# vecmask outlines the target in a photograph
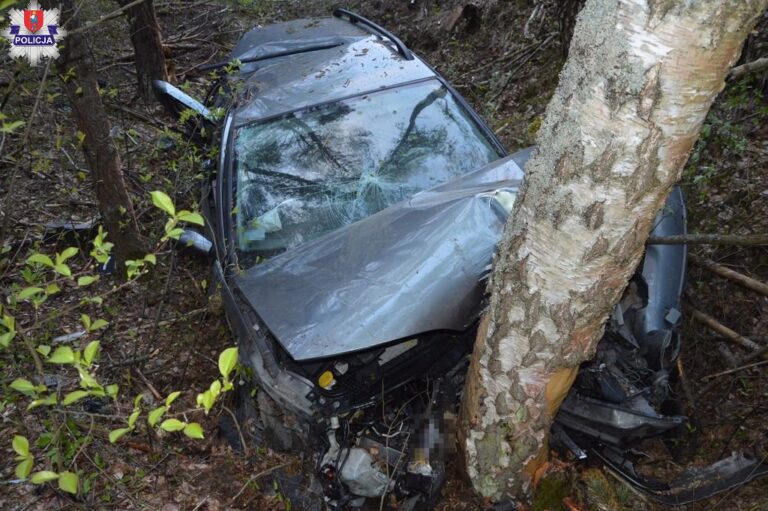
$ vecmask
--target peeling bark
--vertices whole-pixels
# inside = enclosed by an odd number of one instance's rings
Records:
[[[528,491],[533,473],[546,457],[547,439],[552,419],[571,384],[579,364],[592,356],[612,306],[616,303],[640,259],[655,216],[681,172],[711,104],[724,85],[725,73],[738,58],[742,43],[767,5],[768,0],[687,1],[681,0],[588,0],[578,19],[568,59],[539,134],[538,151],[527,164],[523,190],[500,243],[489,288],[492,302],[479,330],[466,385],[460,437],[468,474],[476,491],[494,500],[522,496]]]

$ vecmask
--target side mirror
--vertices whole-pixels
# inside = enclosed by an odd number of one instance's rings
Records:
[[[185,229],[177,241],[176,247],[180,250],[187,248],[189,248],[203,255],[208,256],[212,253],[213,243],[206,237],[202,234],[196,231],[188,229]]]
[[[167,82],[155,79],[152,83],[155,94],[158,99],[168,111],[178,119],[184,110],[190,109],[198,113],[204,119],[213,124],[214,120],[210,110],[201,103],[174,86]]]

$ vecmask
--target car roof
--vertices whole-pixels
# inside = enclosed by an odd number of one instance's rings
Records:
[[[245,83],[234,111],[234,125],[240,126],[311,106],[436,77],[435,72],[417,57],[409,59],[400,54],[390,40],[364,29],[361,25],[337,17],[293,20],[252,29],[241,38],[230,56],[230,60],[261,60],[242,64],[238,78]]]

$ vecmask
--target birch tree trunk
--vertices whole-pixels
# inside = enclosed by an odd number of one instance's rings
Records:
[[[768,0],[588,0],[579,16],[566,64],[538,137],[539,150],[527,164],[524,187],[501,241],[489,287],[492,301],[480,327],[465,388],[460,435],[467,472],[476,491],[495,500],[525,495],[533,474],[546,458],[548,434],[552,419],[573,382],[580,363],[592,357],[612,306],[616,303],[639,261],[653,220],[680,174],[711,104],[724,85],[725,74],[738,57],[742,45]]]

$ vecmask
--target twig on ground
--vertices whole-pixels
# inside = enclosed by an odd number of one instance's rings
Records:
[[[648,238],[648,244],[676,245],[685,244],[724,245],[745,246],[757,246],[768,245],[768,235],[731,235],[709,234],[688,234],[684,235],[662,236],[652,236]]]
[[[163,397],[141,371],[140,369],[136,368],[136,372],[139,377],[144,383],[155,398],[159,401],[163,401]]]
[[[764,295],[768,297],[768,284],[766,284],[721,265],[709,260],[703,259],[689,253],[688,259],[694,264],[710,271],[720,276],[733,281],[747,288]]]
[[[196,511],[204,504],[208,501],[209,497],[207,494],[203,499],[201,499],[199,503],[192,509],[192,511]]]
[[[707,380],[730,374],[734,373],[751,368],[763,365],[768,364],[768,360],[763,360],[761,361],[755,362],[726,370],[708,375],[704,376],[701,380]]]
[[[274,471],[289,465],[293,462],[286,462],[277,465],[268,469],[262,471],[250,477],[242,487],[229,502],[234,503],[237,499],[250,484],[259,478],[269,474]]]
[[[104,371],[119,367],[126,366],[130,366],[145,362],[151,358],[148,354],[141,356],[130,358],[119,361],[113,362],[103,367]]]
[[[223,406],[223,408],[231,417],[237,430],[239,436],[243,451],[243,455],[248,458],[249,453],[247,445],[238,420],[235,415],[227,406]]]
[[[500,96],[501,96],[518,71],[541,50],[551,42],[558,33],[551,33],[529,53],[520,59],[516,59],[508,64],[507,63],[508,68],[515,64],[516,68],[508,73],[503,83],[491,97],[487,99],[487,102],[493,102]]]
[[[166,127],[166,124],[156,119],[150,117],[143,113],[121,105],[110,103],[104,103],[108,107],[126,113],[146,123],[162,128]]]
[[[762,347],[750,339],[743,336],[719,322],[714,318],[696,309],[687,302],[683,302],[683,308],[685,312],[691,315],[694,319],[733,342],[740,345],[745,348],[755,352]]]

